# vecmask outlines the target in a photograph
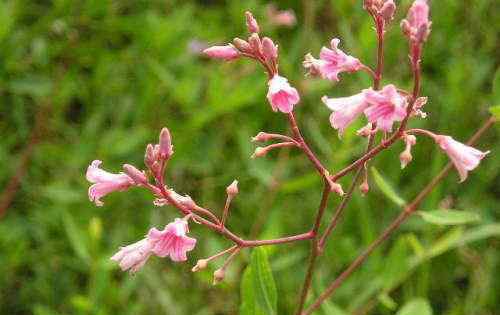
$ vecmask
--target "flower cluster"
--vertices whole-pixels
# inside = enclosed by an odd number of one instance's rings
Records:
[[[468,172],[476,168],[489,151],[483,152],[455,140],[449,136],[436,134],[428,130],[408,128],[409,120],[428,116],[422,110],[428,98],[420,95],[420,68],[423,45],[430,33],[429,6],[425,0],[415,0],[401,26],[410,46],[411,69],[414,76],[414,87],[412,93],[390,84],[381,87],[383,61],[383,43],[385,30],[393,19],[396,8],[394,0],[364,0],[364,8],[373,17],[379,45],[376,70],[364,64],[357,58],[347,54],[339,48],[340,39],[332,38],[330,48],[322,47],[318,60],[308,53],[303,63],[309,75],[336,82],[340,81],[339,74],[363,71],[369,74],[373,80],[372,85],[351,96],[335,98],[323,96],[321,100],[331,110],[330,123],[341,137],[354,121],[364,116],[367,125],[356,132],[360,136],[368,138],[368,145],[364,155],[337,173],[330,173],[306,142],[295,119],[294,108],[300,101],[299,93],[278,71],[278,46],[268,37],[260,37],[261,28],[251,12],[246,12],[246,26],[250,34],[246,40],[235,38],[230,44],[209,47],[203,51],[207,57],[229,61],[245,57],[255,61],[261,65],[267,73],[268,92],[266,96],[273,112],[285,113],[290,125],[291,134],[260,132],[252,138],[252,142],[278,141],[266,146],[256,148],[252,158],[265,157],[271,150],[291,147],[301,150],[324,181],[324,192],[313,227],[305,233],[269,240],[244,240],[231,231],[226,226],[232,201],[239,193],[238,181],[234,180],[226,189],[226,201],[220,215],[198,205],[191,197],[178,194],[166,180],[165,174],[168,162],[174,154],[171,135],[167,128],[162,128],[157,144],[147,144],[144,158],[145,170],[141,170],[130,164],[123,164],[123,172],[114,174],[100,168],[102,161],[94,160],[87,169],[86,178],[92,184],[88,191],[89,199],[99,206],[103,205],[101,198],[112,192],[126,190],[132,187],[146,188],[152,193],[154,206],[174,206],[184,217],[166,225],[162,231],[152,227],[142,240],[121,248],[111,259],[117,262],[122,270],[138,271],[152,255],[163,258],[168,257],[175,262],[187,261],[187,253],[195,248],[196,238],[187,237],[189,220],[206,227],[234,243],[230,248],[205,259],[200,259],[193,268],[193,272],[205,269],[210,261],[229,254],[224,264],[214,272],[214,283],[222,282],[228,265],[243,248],[311,240],[318,250],[312,250],[310,255],[320,255],[324,243],[353,192],[360,174],[364,173],[364,181],[359,187],[363,194],[369,193],[367,163],[383,150],[401,140],[406,147],[399,157],[403,169],[414,159],[411,152],[419,135],[430,137],[449,157],[459,174],[461,182],[467,178]],[[331,192],[336,192],[342,199],[337,212],[329,226],[319,239],[319,232],[322,218]],[[337,180],[354,170],[359,170],[346,194]],[[291,24],[291,11],[280,12],[273,11],[274,24]],[[405,216],[416,210],[413,203],[414,208],[405,209]],[[309,285],[306,277],[304,299]],[[316,259],[309,259],[313,265]],[[304,300],[299,303],[302,309]]]

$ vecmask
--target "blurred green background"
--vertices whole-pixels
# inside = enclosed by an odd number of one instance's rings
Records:
[[[376,41],[370,18],[362,9],[362,0],[276,1],[278,8],[295,10],[298,24],[292,28],[272,26],[267,17],[265,1],[151,1],[58,0],[54,1],[2,0],[0,4],[0,180],[3,201],[0,222],[0,314],[67,314],[237,314],[240,302],[239,283],[250,254],[246,249],[231,266],[225,283],[212,287],[212,273],[222,261],[195,275],[189,271],[194,262],[230,245],[227,241],[199,226],[191,225],[191,232],[199,241],[185,265],[154,257],[135,277],[120,271],[109,259],[119,246],[139,240],[151,226],[161,227],[178,215],[174,208],[155,208],[148,193],[138,189],[106,196],[104,207],[98,208],[88,201],[85,169],[93,159],[104,160],[103,168],[117,173],[124,162],[141,166],[145,144],[156,141],[160,128],[167,125],[173,134],[175,153],[168,170],[169,181],[176,191],[189,194],[199,203],[211,209],[222,209],[226,186],[236,177],[240,182],[240,193],[233,205],[229,227],[246,238],[267,238],[305,232],[312,223],[322,186],[306,158],[295,150],[276,152],[256,161],[249,158],[255,146],[248,140],[260,131],[286,132],[288,126],[282,114],[272,113],[265,99],[266,86],[263,71],[250,61],[223,63],[206,60],[195,52],[206,43],[221,44],[246,33],[243,12],[251,8],[266,33],[280,45],[281,71],[299,89],[303,99],[296,110],[297,119],[312,147],[330,169],[337,170],[361,154],[365,144],[350,127],[341,141],[328,122],[329,111],[320,103],[320,96],[347,96],[371,85],[366,74],[343,75],[340,84],[306,78],[301,63],[304,53],[315,54],[335,36],[342,39],[342,48],[373,66]],[[408,302],[430,303],[434,314],[497,315],[500,308],[499,248],[500,220],[499,130],[497,125],[480,141],[479,148],[493,151],[464,184],[457,184],[458,176],[453,172],[422,206],[423,210],[450,208],[475,212],[482,218],[474,224],[450,227],[430,224],[415,216],[356,273],[318,313],[326,315],[359,314],[395,314]],[[466,1],[432,0],[433,31],[424,52],[423,94],[429,96],[428,119],[411,123],[465,140],[488,116],[487,108],[500,100],[492,94],[493,78],[499,63],[500,7],[497,0]],[[398,157],[404,146],[400,143],[378,157],[374,163],[380,176],[377,184],[372,179],[370,196],[362,198],[357,191],[317,268],[312,292],[315,297],[401,210],[380,188],[388,183],[402,199],[410,200],[448,160],[434,145],[422,137],[414,152],[414,162],[401,172]],[[304,276],[309,244],[302,243],[268,248],[269,259],[277,285],[279,314],[292,314]],[[387,35],[385,83],[394,82],[403,88],[412,88],[407,63],[407,47],[398,26],[411,1],[398,1],[397,18]],[[339,198],[331,200],[325,219],[330,217]],[[341,181],[347,188],[350,176]]]

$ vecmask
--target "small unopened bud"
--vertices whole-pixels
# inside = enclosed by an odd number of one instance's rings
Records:
[[[123,167],[125,174],[127,174],[136,184],[141,185],[147,184],[147,178],[145,174],[134,166],[129,164],[124,164]]]
[[[204,259],[199,259],[201,260],[198,260],[196,265],[192,268],[192,272],[197,272],[197,271],[205,269],[208,265],[208,260]]]
[[[265,148],[261,147],[257,147],[251,157],[253,159],[265,156],[267,154],[268,150]]]
[[[262,43],[258,34],[257,33],[253,33],[249,38],[249,43],[252,50],[255,54],[261,55],[263,54],[263,50]]]
[[[167,128],[163,128],[161,131],[159,139],[159,149],[158,154],[159,152],[159,158],[164,159],[169,159],[173,153],[173,147],[171,142],[171,138],[169,130]]]
[[[330,185],[331,191],[336,192],[338,195],[343,196],[344,194],[344,192],[341,185],[339,183],[331,182]]]
[[[409,21],[405,19],[403,19],[400,24],[400,26],[402,30],[404,35],[406,36],[410,36],[411,34],[411,27]]]
[[[240,54],[239,53],[237,49],[231,45],[227,45],[223,46],[213,46],[208,48],[203,51],[207,56],[211,58],[222,59],[227,61],[232,60],[238,58]]]
[[[151,168],[154,162],[156,162],[156,158],[154,146],[152,144],[148,144],[146,148],[145,156],[144,161],[145,165]]]
[[[374,131],[372,130],[373,128],[371,123],[369,123],[362,128],[357,131],[357,135],[364,137],[367,137],[371,135]]]
[[[259,132],[255,137],[252,137],[252,142],[263,142],[268,141],[273,138],[267,133],[263,132]]]
[[[250,11],[246,11],[245,13],[246,19],[246,24],[247,28],[250,33],[259,33],[260,31],[259,25],[258,24],[252,13]]]
[[[233,197],[237,195],[239,192],[238,185],[238,181],[236,180],[234,180],[226,189],[227,194],[229,197]]]
[[[370,189],[369,184],[366,178],[365,179],[361,185],[359,187],[360,190],[363,195],[366,195],[369,191]]]
[[[217,269],[213,274],[213,285],[215,285],[223,281],[225,277],[225,270],[221,268],[219,269]]]
[[[404,150],[400,155],[401,168],[403,169],[412,161],[412,157],[413,158],[411,153],[410,150],[406,149],[408,150]]]
[[[270,38],[266,37],[265,36],[262,40],[263,52],[264,56],[267,60],[271,60],[273,61],[277,59],[278,55],[278,49],[277,47]]]
[[[380,11],[380,15],[382,16],[386,23],[387,23],[393,20],[395,11],[396,10],[396,6],[393,0],[387,0],[383,5]]]
[[[233,40],[233,44],[235,47],[236,48],[242,52],[247,53],[251,53],[252,51],[250,44],[246,41],[242,39],[238,38],[236,38]]]
[[[192,209],[196,207],[196,203],[194,202],[190,196],[186,195],[184,196],[179,196],[177,199],[178,202],[182,205],[188,209]]]
[[[324,63],[324,61],[320,59],[317,59],[312,56],[313,55],[309,53],[307,54],[306,54],[304,58],[303,65],[308,71],[307,75],[316,76],[321,76],[322,74],[321,68]]]

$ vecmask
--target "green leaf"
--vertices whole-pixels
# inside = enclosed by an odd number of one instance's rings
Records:
[[[383,177],[377,170],[375,167],[372,167],[372,174],[375,181],[375,182],[383,194],[389,199],[399,206],[404,206],[407,202],[401,197],[399,195],[395,190],[390,183],[386,181]]]
[[[493,106],[489,108],[490,113],[494,116],[496,120],[500,121],[500,105],[495,105],[497,106]]]
[[[450,210],[437,210],[433,211],[422,211],[417,213],[427,222],[439,225],[459,225],[463,224],[474,223],[480,221],[480,216],[476,213],[464,211]]]
[[[495,103],[499,102],[500,100],[500,67],[496,72],[493,80],[492,87],[492,97],[493,97],[492,101]]]
[[[405,304],[397,313],[396,315],[432,315],[433,313],[432,309],[429,303],[426,299],[420,298],[415,298],[406,303]]]
[[[267,254],[264,248],[258,247],[253,250],[250,264],[245,271],[243,277],[241,284],[241,297],[242,303],[240,307],[240,315],[270,315],[277,314],[277,294],[276,287],[269,263],[267,258]]]
[[[87,244],[88,243],[81,230],[74,221],[72,215],[67,212],[64,212],[62,217],[65,230],[70,243],[73,249],[79,258],[85,262],[89,264],[91,260]]]

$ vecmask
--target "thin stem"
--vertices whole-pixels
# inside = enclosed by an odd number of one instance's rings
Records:
[[[275,239],[265,240],[249,240],[247,241],[243,240],[240,245],[240,247],[254,247],[268,245],[276,245],[280,244],[306,240],[312,239],[315,235],[310,231],[308,232],[296,235],[285,237]]]
[[[226,200],[223,211],[222,220],[221,218],[220,225],[222,227],[224,227],[226,221],[228,216],[229,210],[230,205],[233,198],[233,196],[228,194]]]
[[[313,227],[311,232],[314,236],[311,246],[311,253],[310,253],[307,271],[301,291],[297,310],[296,314],[300,314],[303,310],[308,293],[310,289],[312,283],[312,279],[317,258],[319,254],[318,249],[318,233],[322,218],[324,214],[327,204],[330,191],[329,183],[325,181],[325,183],[320,204]]]
[[[288,118],[295,140],[299,142],[301,148],[309,159],[313,164],[322,177],[327,177],[329,173],[309,147],[302,136],[299,128],[296,122],[293,112],[288,113]]]
[[[353,193],[356,188],[359,181],[364,171],[364,167],[360,167],[356,173],[350,187],[347,192],[343,197],[341,202],[338,206],[330,223],[318,242],[318,249],[321,254],[324,250],[325,242],[331,233],[335,228],[341,217],[345,208],[352,197]]]
[[[435,187],[438,183],[442,181],[453,168],[453,165],[450,161],[437,176],[433,178],[405,209],[382,233],[379,237],[366,248],[340,275],[340,276],[331,283],[328,287],[318,298],[302,315],[309,315],[315,310],[328,298],[332,295],[335,291],[356,269],[360,267],[363,263],[376,248],[391,236],[392,233],[400,227],[413,212],[417,210],[420,204],[423,200]],[[474,144],[495,122],[495,119],[492,117],[485,122],[485,123],[470,139],[466,144],[470,145]]]
[[[239,246],[235,245],[231,247],[216,254],[205,259],[208,262],[216,259],[228,253],[232,252],[238,248],[238,247]]]
[[[191,210],[205,215],[211,219],[214,223],[219,224],[221,223],[219,219],[210,211],[197,205],[195,205]]]

